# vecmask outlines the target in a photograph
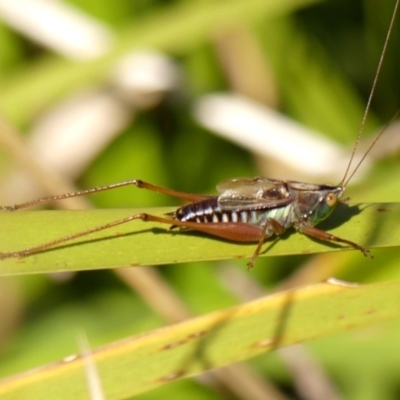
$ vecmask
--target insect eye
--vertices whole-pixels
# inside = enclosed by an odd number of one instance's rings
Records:
[[[325,201],[328,206],[330,207],[334,207],[336,204],[338,199],[336,194],[334,193],[329,193],[326,197]]]

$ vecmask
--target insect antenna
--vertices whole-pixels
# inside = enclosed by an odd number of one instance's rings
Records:
[[[343,180],[341,186],[346,187],[349,182],[355,174],[376,143],[387,129],[394,121],[400,114],[400,109],[399,109],[390,120],[390,121],[386,123],[384,127],[383,127],[370,145],[365,153],[362,157],[358,164],[357,164],[355,168],[346,181],[343,184]]]
[[[371,105],[372,100],[374,96],[378,80],[385,56],[387,50],[388,44],[393,28],[397,13],[399,2],[399,0],[396,0],[395,6],[384,43],[380,58],[366,106],[354,146],[351,155],[349,162],[342,180],[339,185],[344,188],[346,187],[376,143],[389,126],[399,114],[400,110],[396,112],[392,119],[389,121],[379,133],[360,160],[351,173],[349,177],[348,176],[352,164],[364,129]]]

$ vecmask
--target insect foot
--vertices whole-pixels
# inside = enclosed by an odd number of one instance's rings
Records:
[[[0,211],[15,211],[17,208],[14,206],[0,206]]]
[[[23,258],[31,253],[23,251],[19,251],[17,252],[4,253],[0,252],[0,260],[3,260],[9,258],[19,258],[17,259]]]

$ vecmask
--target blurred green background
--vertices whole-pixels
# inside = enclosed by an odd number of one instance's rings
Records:
[[[215,92],[239,92],[262,103],[275,105],[282,113],[344,145],[353,145],[361,120],[395,1],[280,1],[277,8],[272,1],[178,1],[76,0],[68,2],[109,27],[114,37],[113,49],[104,57],[83,62],[69,60],[0,22],[0,111],[10,124],[27,136],[38,119],[75,94],[88,89],[111,91],[110,77],[116,62],[127,52],[142,48],[149,48],[171,58],[179,70],[181,84],[164,94],[155,105],[135,111],[135,117],[80,175],[74,184],[83,188],[136,178],[190,193],[214,193],[216,183],[227,178],[262,175],[260,165],[274,172],[274,165],[215,135],[194,119],[192,106],[203,96]],[[142,299],[109,271],[79,273],[63,281],[47,276],[6,277],[0,281],[1,320],[0,325],[0,376],[5,377],[77,352],[76,333],[84,330],[93,348],[120,338],[163,326],[165,322]],[[398,357],[400,325],[398,321],[306,343],[306,347],[344,399],[398,399],[400,394],[400,361]],[[374,251],[375,261],[371,262],[352,252],[336,258],[303,256],[259,259],[247,279],[255,280],[266,290],[275,290],[285,283],[306,284],[323,280],[330,276],[361,283],[400,279],[398,249]],[[227,263],[195,263],[157,268],[193,313],[202,314],[240,303],[220,272]],[[399,108],[399,26],[395,27],[373,102],[365,136],[385,124]],[[381,157],[367,177],[349,189],[348,194],[356,202],[400,201],[398,178],[400,171],[395,147],[393,152]],[[159,206],[180,204],[176,200],[152,193],[128,189],[101,193],[90,198],[97,207]],[[277,354],[268,354],[250,361],[251,366],[264,377],[272,380],[287,398],[304,398],[293,385],[293,375]],[[184,380],[137,397],[147,399],[170,395],[174,398],[221,399],[226,397],[193,381]],[[15,168],[15,159],[9,147],[0,152],[0,177],[6,181]],[[245,270],[245,260],[229,262],[229,268]]]

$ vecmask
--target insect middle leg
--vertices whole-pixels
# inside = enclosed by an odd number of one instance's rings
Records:
[[[256,259],[259,255],[263,244],[265,240],[273,234],[277,236],[281,235],[285,230],[284,226],[283,226],[273,219],[267,219],[267,220],[262,230],[262,234],[259,238],[257,246],[255,251],[249,262],[247,263],[248,269],[252,268]]]

